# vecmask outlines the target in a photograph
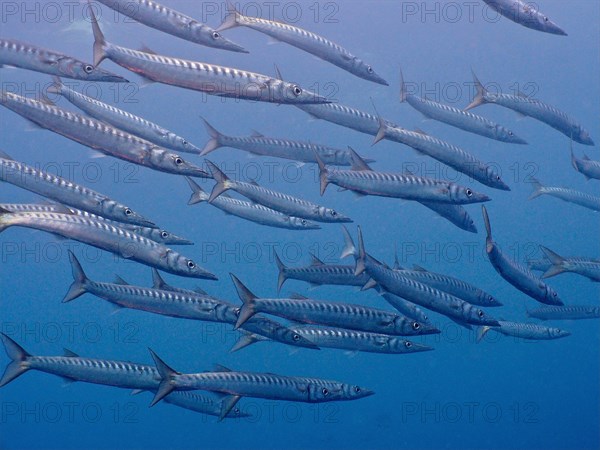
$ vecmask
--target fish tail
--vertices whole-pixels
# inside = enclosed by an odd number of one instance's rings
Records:
[[[483,327],[479,327],[478,332],[477,330],[476,341],[477,343],[481,342],[481,341],[487,333],[491,328],[490,326],[481,326]]]
[[[488,253],[492,251],[493,247],[493,242],[491,226],[489,219],[489,218],[486,207],[482,204],[482,211],[484,223],[486,230],[486,250]]]
[[[72,251],[69,250],[69,259],[71,264],[72,274],[74,280],[69,289],[62,302],[66,303],[76,299],[82,295],[87,292],[86,287],[88,280],[86,276],[80,263]]]
[[[0,381],[0,387],[4,386],[30,369],[24,364],[31,355],[12,339],[3,333],[0,333],[0,339],[1,339],[8,357],[12,360],[6,367],[3,375]]]
[[[161,377],[161,381],[150,406],[151,407],[162,400],[165,397],[175,390],[175,387],[172,382],[174,376],[179,373],[166,364],[155,352],[149,349],[150,352],[160,376]]]
[[[365,263],[366,255],[362,233],[361,227],[358,225],[358,232],[359,252],[357,260],[356,258],[355,273],[354,271],[355,276],[361,275],[366,270]]]
[[[209,203],[212,203],[214,199],[230,188],[229,183],[229,179],[215,164],[208,160],[205,160],[214,179],[215,179],[216,183],[212,191],[208,200]]]
[[[400,68],[400,87],[401,85],[400,92],[400,101],[401,103],[406,102],[407,97],[407,93],[406,86],[404,81],[403,74],[402,70]]]
[[[346,226],[342,225],[342,229],[344,237],[344,247],[342,250],[340,257],[342,259],[347,257],[351,255],[356,257],[358,253],[354,243],[350,234]]]
[[[274,254],[276,263],[278,270],[278,282],[277,289],[278,293],[279,293],[283,285],[287,279],[286,270],[287,268],[281,260],[276,251],[274,251]]]
[[[487,101],[485,98],[487,91],[472,70],[473,81],[476,89],[476,93],[474,98],[470,104],[464,109],[466,111],[487,103]]]
[[[6,209],[0,207],[0,233],[10,226],[10,225],[7,220],[6,220],[9,215],[13,214],[13,212]]]
[[[232,28],[239,26],[239,22],[242,16],[231,1],[227,1],[227,14],[223,22],[219,26],[215,31],[220,32]]]
[[[530,195],[528,199],[531,200],[536,198],[544,194],[543,189],[544,187],[536,178],[532,178],[532,179],[531,183],[534,189],[534,190]]]
[[[313,150],[315,158],[317,162],[319,170],[320,188],[320,194],[322,197],[329,183],[328,178],[328,170],[326,166],[319,156],[316,151]]]
[[[242,332],[237,342],[233,345],[229,351],[231,353],[238,351],[253,344],[262,340],[255,334],[247,332],[241,330]]]
[[[201,157],[221,147],[220,139],[223,135],[217,130],[207,121],[202,117],[206,129],[210,137],[210,139],[206,144],[200,153]]]
[[[238,318],[235,325],[234,329],[237,329],[241,326],[256,313],[256,300],[257,298],[235,275],[231,274],[230,275],[237,291],[239,297],[243,304],[240,310]]]
[[[545,271],[541,278],[549,278],[565,272],[566,270],[564,266],[565,259],[561,256],[549,249],[545,247],[540,245],[540,248],[548,260],[551,262],[552,266]]]
[[[186,176],[185,178],[192,191],[192,193],[188,202],[188,205],[196,204],[208,200],[208,194],[191,178]]]
[[[88,1],[88,7],[90,15],[93,33],[94,37],[93,52],[94,65],[97,66],[107,57],[106,51],[105,50],[107,43],[103,34],[100,28],[92,6],[89,0]]]

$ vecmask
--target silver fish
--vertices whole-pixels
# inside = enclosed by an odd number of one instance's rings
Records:
[[[4,204],[0,203],[0,208],[13,212],[44,212],[48,213],[52,212],[57,213],[71,213],[95,220],[104,221],[111,225],[128,230],[134,233],[145,237],[159,243],[167,245],[193,245],[192,241],[180,237],[163,229],[152,227],[147,227],[129,224],[113,221],[97,215],[71,207],[65,207],[65,205],[48,203],[40,204]]]
[[[360,331],[326,327],[316,327],[304,325],[298,325],[290,328],[295,332],[305,337],[318,345],[322,348],[327,348],[342,349],[351,352],[363,352],[393,354],[404,354],[428,351],[433,350],[431,347],[394,336]],[[238,341],[229,351],[234,352],[246,347],[257,342],[266,341],[270,341],[262,336],[246,333],[242,333]]]
[[[131,208],[112,199],[107,196],[53,174],[48,173],[17,161],[7,154],[0,150],[0,181],[4,181],[34,193],[74,207],[79,208],[115,221],[144,226],[154,226],[154,223],[135,212]]]
[[[328,165],[348,166],[351,164],[351,156],[349,151],[303,141],[294,141],[286,139],[267,137],[256,131],[250,136],[244,137],[237,137],[224,135],[203,119],[206,128],[210,138],[200,154],[205,155],[221,147],[233,147],[256,155],[282,158],[307,163],[316,163],[315,153]],[[371,159],[365,160],[369,162],[375,162]]]
[[[583,158],[579,159],[575,157],[571,146],[571,161],[574,169],[585,176],[586,180],[592,179],[596,179],[600,180],[600,161],[592,160],[586,155],[584,154]]]
[[[548,195],[562,200],[566,202],[575,204],[596,211],[600,211],[600,197],[591,195],[583,192],[568,188],[543,186],[537,179],[532,179],[532,185],[534,190],[529,197],[530,200],[538,197],[542,195]]]
[[[11,226],[19,226],[47,232],[84,243],[113,253],[127,259],[133,260],[180,276],[211,279],[216,280],[216,276],[200,267],[190,259],[161,244],[127,230],[111,225],[106,222],[66,213],[42,213],[30,212],[16,213],[5,210],[0,210],[0,232]]]
[[[0,101],[2,105],[41,127],[47,129],[105,154],[139,165],[151,168],[162,172],[206,178],[211,177],[205,171],[186,161],[177,154],[155,145],[147,141],[113,127],[101,121],[60,108],[56,106],[7,92],[2,91]]]
[[[466,231],[473,233],[477,233],[478,231],[473,220],[463,206],[450,204],[434,202],[428,202],[420,201],[422,205],[435,212],[458,227]]]
[[[228,12],[222,24],[216,30],[221,31],[240,26],[247,27],[265,34],[279,41],[284,42],[307,52],[317,57],[333,64],[359,77],[386,86],[390,85],[375,72],[372,67],[339,45],[317,34],[292,25],[275,21],[254,17],[245,16],[238,12],[232,3],[228,1]]]
[[[260,74],[237,69],[159,55],[152,52],[135,50],[114,45],[106,41],[98,25],[92,9],[90,9],[94,36],[94,61],[97,66],[107,57],[117,64],[152,81],[204,92],[212,95],[282,104],[327,103],[327,99],[303,88],[296,84]]]
[[[209,47],[241,53],[248,53],[243,47],[225,38],[214,29],[180,12],[165,6],[152,0],[96,0],[110,8],[143,24],[188,41]]]
[[[428,202],[436,202],[456,204],[466,204],[489,201],[489,197],[483,194],[477,193],[471,189],[449,182],[402,173],[380,172],[372,170],[369,166],[353,149],[349,148],[352,156],[352,166],[350,170],[342,169],[327,168],[317,155],[315,155],[319,166],[320,190],[322,196],[328,184],[332,183],[342,188],[351,190],[362,195],[372,195]]]
[[[356,261],[355,274],[367,273],[372,279],[363,289],[379,286],[385,290],[408,301],[444,315],[459,323],[468,327],[468,324],[477,325],[487,325],[496,326],[498,322],[482,310],[459,298],[420,282],[402,275],[399,271],[389,268],[366,253],[361,230],[359,226],[358,238],[359,246]]]
[[[518,144],[527,144],[527,142],[518,136],[512,131],[481,116],[476,115],[458,108],[450,106],[411,94],[407,90],[403,77],[402,71],[400,71],[400,79],[401,85],[400,102],[407,102],[414,108],[426,117],[432,119],[445,123],[465,131],[503,142]]]
[[[105,283],[93,281],[87,277],[76,257],[69,250],[69,256],[74,280],[63,300],[63,303],[73,301],[85,293],[89,293],[105,300],[121,308],[128,308],[168,316],[187,319],[231,324],[235,324],[239,313],[239,308],[205,293],[173,288],[165,283],[157,273],[153,271],[153,278],[160,287],[149,288],[130,285],[118,276],[115,283]],[[273,340],[291,345],[316,349],[316,345],[293,332],[278,323],[263,317],[257,316],[245,324],[244,329],[249,332],[259,334]]]
[[[261,312],[278,316],[304,323],[316,324],[363,331],[394,335],[411,336],[425,334],[440,333],[435,327],[427,324],[422,324],[406,317],[387,311],[347,303],[320,301],[309,299],[296,295],[292,298],[273,299],[269,298],[258,298],[234,275],[230,274],[239,296],[243,303],[236,325],[236,329],[243,325],[248,319]]]
[[[488,331],[491,330],[505,335],[528,340],[551,340],[566,337],[571,335],[571,333],[562,329],[546,327],[544,326],[528,323],[523,323],[504,321],[499,321],[499,326],[495,327],[484,326],[479,329],[477,335],[477,342],[480,342]]]
[[[552,34],[565,36],[568,34],[537,9],[536,4],[520,0],[484,0],[486,4],[503,16],[514,22],[531,29]]]
[[[350,218],[334,210],[297,197],[271,190],[254,183],[248,183],[236,180],[232,180],[226,175],[214,164],[206,159],[206,162],[212,175],[216,182],[208,201],[210,203],[224,192],[230,189],[235,191],[252,201],[282,213],[296,217],[327,223],[342,223],[353,222]]]
[[[487,103],[497,104],[515,111],[522,115],[529,116],[542,122],[552,127],[579,143],[587,145],[594,145],[594,142],[587,131],[574,119],[570,117],[565,113],[552,106],[533,98],[522,95],[516,95],[501,93],[491,93],[485,88],[474,74],[473,75],[476,90],[476,94],[474,100],[464,109],[468,110]]]
[[[354,276],[354,267],[349,265],[341,265],[325,264],[313,254],[311,252],[311,265],[303,267],[287,267],[281,260],[278,254],[274,251],[275,260],[279,271],[277,288],[279,293],[286,280],[291,279],[307,282],[312,286],[329,285],[362,286],[368,281],[368,275]]]
[[[482,205],[482,212],[487,234],[486,241],[486,252],[491,263],[494,268],[502,277],[516,288],[539,302],[551,305],[564,305],[556,291],[532,273],[529,269],[518,262],[507,257],[496,244],[492,237],[491,226],[486,208]]]
[[[210,204],[220,209],[226,213],[263,225],[280,228],[298,230],[313,230],[322,228],[317,224],[305,219],[287,215],[266,207],[259,204],[230,197],[225,193],[214,199]],[[202,202],[209,202],[210,195],[206,192],[196,183],[191,178],[186,177],[192,192],[188,205],[191,205]]]
[[[64,85],[59,78],[55,78],[52,86],[48,88],[48,93],[55,93],[61,95],[74,105],[86,113],[95,118],[105,122],[119,129],[132,134],[160,146],[178,151],[199,154],[201,150],[184,138],[156,124],[136,115],[94,99],[75,91]]]
[[[470,177],[487,186],[501,190],[510,191],[510,187],[503,182],[500,175],[495,168],[490,165],[484,163],[471,154],[460,148],[454,145],[427,134],[420,130],[412,131],[397,127],[391,127],[381,120],[380,124],[380,128],[374,140],[374,144],[379,142],[384,139],[391,140],[411,147],[419,153],[426,155]]]
[[[42,73],[86,81],[123,82],[129,82],[126,79],[110,72],[96,67],[91,64],[84,62],[70,56],[22,42],[8,39],[0,39],[0,68],[4,65],[17,67]]]
[[[206,390],[228,394],[228,398],[223,400],[222,416],[226,415],[242,396],[281,400],[315,403],[360,399],[375,394],[371,390],[355,385],[351,385],[335,381],[313,378],[284,376],[270,373],[235,372],[221,366],[217,372],[204,372],[192,374],[183,374],[176,371],[161,360],[151,349],[150,351],[162,379],[160,386],[150,406],[152,406],[175,390]]]
[[[160,375],[154,366],[139,364],[126,361],[86,358],[81,357],[69,350],[65,350],[65,356],[32,356],[18,344],[4,333],[0,333],[0,339],[3,343],[7,354],[13,360],[6,368],[3,376],[0,380],[0,387],[5,386],[16,378],[29,370],[37,370],[61,377],[69,382],[84,382],[130,389],[134,389],[134,393],[140,391],[155,391],[160,385]],[[187,392],[174,392],[165,398],[166,402],[201,413],[220,417],[222,408],[220,402],[212,397],[204,396]],[[230,418],[248,416],[235,407],[225,417]]]
[[[542,278],[549,278],[565,272],[572,272],[586,277],[595,282],[600,282],[600,260],[588,258],[564,258],[551,250],[541,245],[540,248],[551,265],[545,271]]]
[[[600,307],[588,305],[570,305],[568,306],[549,306],[531,310],[527,310],[527,317],[536,318],[542,320],[576,320],[600,318]]]

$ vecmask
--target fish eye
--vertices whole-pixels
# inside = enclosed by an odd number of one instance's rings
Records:
[[[508,131],[509,136],[513,136],[513,132],[512,131]]]
[[[361,392],[361,388],[358,386],[356,386],[355,385],[354,390],[356,393],[360,393]]]
[[[468,197],[472,197],[473,193],[471,189],[467,188],[465,192]]]
[[[161,233],[161,237],[163,238],[167,238],[169,235],[169,233],[165,231],[162,231]]]
[[[302,219],[301,222],[302,225],[307,225],[307,221],[304,219]]]
[[[481,318],[485,317],[484,316],[484,312],[480,310],[478,312],[478,316]]]
[[[126,207],[125,211],[124,211],[127,216],[131,216],[133,213],[133,211],[131,209],[127,208]]]
[[[405,347],[408,348],[412,347],[412,343],[409,341],[405,341]]]
[[[549,21],[548,17],[544,17],[544,21],[547,22]]]
[[[331,215],[335,217],[336,215],[337,217],[337,212],[334,210],[332,210],[331,213]]]
[[[190,260],[188,260],[187,263],[187,267],[190,269],[194,269],[196,266],[194,262]]]
[[[299,96],[302,94],[302,90],[299,86],[295,85],[293,88],[293,91],[294,95]]]
[[[236,415],[240,414],[240,409],[236,407],[236,409],[235,407],[233,411]]]
[[[293,340],[295,341],[299,341],[300,340],[300,336],[298,334],[294,334],[293,336]]]
[[[83,66],[85,67],[83,68],[86,73],[89,74],[94,71],[94,67],[91,65],[87,64]]]
[[[181,145],[187,146],[188,144],[188,142],[184,139],[182,139],[181,143],[183,144]]]
[[[213,39],[217,39],[220,38],[220,34],[216,31],[215,30],[212,34]]]
[[[412,328],[415,330],[419,330],[421,326],[420,325],[418,322],[413,322],[412,324]]]
[[[182,158],[178,157],[175,157],[175,161],[174,159],[176,165],[182,165],[183,163],[183,162]]]
[[[323,395],[324,396],[328,396],[329,392],[327,388],[322,388],[322,391],[321,391]]]
[[[500,181],[501,179],[500,175],[497,175],[496,178],[497,181]]]
[[[557,292],[553,292],[552,296],[553,295],[555,297],[557,297]]]
[[[371,66],[367,66],[367,72],[369,73],[373,73],[373,70]]]

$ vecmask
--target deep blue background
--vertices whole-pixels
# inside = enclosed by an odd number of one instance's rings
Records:
[[[573,336],[557,341],[530,343],[490,334],[486,342],[475,344],[472,335],[435,316],[444,333],[441,337],[420,339],[436,348],[434,352],[402,356],[299,350],[276,344],[260,344],[235,354],[227,353],[236,336],[229,328],[130,311],[113,314],[109,304],[88,295],[67,305],[59,302],[72,281],[66,251],[72,244],[91,278],[109,281],[115,272],[135,284],[149,284],[150,269],[28,229],[10,229],[1,235],[1,327],[33,354],[60,354],[63,346],[88,356],[151,362],[146,347],[151,347],[182,372],[207,370],[216,362],[238,369],[330,378],[369,386],[377,395],[357,402],[310,406],[245,399],[240,403],[255,419],[222,422],[164,404],[148,409],[149,395],[130,397],[126,391],[85,384],[62,387],[60,379],[32,371],[0,391],[0,447],[5,448],[368,448],[599,448],[599,322],[563,322]],[[297,24],[331,38],[368,62],[392,85],[388,88],[371,84],[285,44],[268,45],[266,36],[245,28],[224,33],[251,51],[247,56],[194,45],[137,24],[103,7],[102,27],[109,41],[136,49],[143,43],[161,53],[272,74],[275,62],[285,77],[344,103],[371,111],[370,96],[382,114],[406,127],[418,127],[469,150],[483,160],[498,164],[512,192],[493,191],[462,177],[458,180],[494,197],[488,207],[497,243],[520,260],[540,256],[537,243],[563,254],[598,257],[598,214],[545,196],[528,202],[530,174],[547,184],[571,187],[598,195],[598,181],[587,181],[570,166],[568,138],[534,119],[519,120],[513,112],[489,105],[475,111],[506,125],[530,142],[530,146],[511,146],[422,119],[409,105],[398,103],[398,69],[402,67],[406,79],[436,99],[463,107],[470,101],[471,67],[485,83],[496,83],[505,91],[523,90],[577,117],[599,141],[599,2],[545,0],[542,9],[570,34],[566,37],[543,34],[500,19],[477,3],[472,21],[464,2],[431,2],[361,1],[278,3],[274,18],[293,20],[298,4],[303,15]],[[227,215],[208,205],[186,206],[189,190],[183,179],[126,165],[110,158],[92,159],[87,148],[47,131],[27,131],[24,119],[1,108],[2,148],[19,160],[68,176],[68,165],[78,163],[73,178],[130,205],[170,230],[195,240],[197,245],[180,249],[220,277],[220,281],[199,283],[212,294],[238,303],[228,272],[236,273],[259,296],[275,295],[277,273],[272,254],[273,245],[290,265],[306,264],[312,250],[328,262],[335,262],[342,244],[339,226],[326,224],[321,231],[297,232],[262,227]],[[519,321],[536,303],[503,281],[485,258],[483,228],[479,206],[468,207],[481,233],[465,233],[418,204],[379,198],[359,198],[331,187],[321,200],[313,167],[298,168],[288,161],[253,158],[235,149],[221,149],[209,156],[241,177],[253,178],[270,187],[336,207],[363,226],[368,250],[378,258],[390,261],[397,243],[403,264],[419,264],[466,279],[494,293],[506,306],[493,315]],[[438,176],[454,176],[453,172],[399,144],[384,142],[371,149],[371,137],[315,120],[293,107],[225,100],[158,84],[145,87],[79,83],[76,88],[168,127],[201,147],[208,137],[198,117],[202,115],[224,133],[244,135],[256,129],[267,135],[308,140],[341,147],[349,145],[377,160],[374,168],[401,171],[411,161]],[[17,7],[17,14],[0,16],[3,37],[16,38],[91,60],[92,40],[89,23],[82,19],[82,6],[75,6],[71,17],[65,2],[2,2]],[[550,281],[568,304],[598,304],[598,285],[568,273]],[[347,300],[386,307],[374,293],[360,293],[348,288],[321,288],[310,293],[304,284],[291,281],[283,292],[299,291],[318,298]],[[49,77],[18,69],[1,69],[2,86],[32,97]],[[0,202],[33,202],[39,200],[28,192],[3,184]],[[201,2],[168,0],[168,4],[202,20]],[[576,155],[600,159],[597,147],[575,146]],[[138,78],[106,60],[102,66],[139,82]],[[193,287],[196,281],[166,276],[173,285]],[[214,14],[204,19],[215,28],[221,20]],[[204,8],[223,5],[204,1]]]

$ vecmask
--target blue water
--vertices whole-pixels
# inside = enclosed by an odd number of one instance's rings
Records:
[[[58,377],[36,372],[26,373],[0,391],[0,447],[4,449],[227,448],[599,448],[599,321],[556,322],[573,334],[558,341],[524,342],[490,333],[485,341],[476,345],[473,334],[432,313],[443,334],[414,340],[436,347],[434,352],[409,355],[350,354],[330,349],[314,351],[263,343],[233,354],[227,352],[237,337],[230,327],[169,318],[130,310],[115,312],[106,302],[88,295],[66,305],[60,302],[72,280],[66,251],[73,248],[91,279],[109,281],[116,272],[132,284],[150,284],[150,268],[33,230],[13,228],[1,234],[0,327],[33,354],[57,355],[66,347],[82,355],[150,363],[149,346],[179,371],[203,371],[218,363],[237,369],[329,378],[370,387],[377,395],[354,402],[313,405],[242,398],[239,406],[254,417],[223,422],[163,403],[149,410],[150,394],[131,397],[126,390],[87,384],[64,385]],[[419,127],[498,165],[511,192],[496,191],[458,176],[457,180],[493,197],[488,207],[496,240],[504,250],[521,261],[539,256],[538,243],[569,256],[600,257],[598,213],[548,197],[528,201],[530,175],[549,185],[567,186],[598,195],[598,181],[587,181],[571,167],[568,138],[545,125],[496,106],[483,106],[475,111],[499,122],[529,141],[530,146],[510,146],[423,119],[409,105],[398,103],[398,70],[402,67],[406,81],[431,98],[463,107],[471,100],[471,67],[484,83],[495,83],[506,92],[524,91],[576,117],[598,142],[600,138],[599,2],[545,0],[541,9],[570,34],[567,38],[540,33],[496,17],[480,3],[367,1],[274,3],[275,18],[294,22],[338,42],[371,64],[392,85],[388,88],[369,83],[285,44],[268,45],[266,36],[248,29],[233,29],[224,34],[251,51],[248,56],[200,47],[135,23],[104,8],[101,23],[108,41],[137,49],[143,43],[160,53],[273,74],[275,62],[285,77],[341,102],[371,112],[371,97],[381,114],[408,128]],[[194,240],[197,245],[179,249],[221,278],[217,283],[166,276],[168,283],[183,287],[203,286],[210,294],[238,303],[228,272],[234,273],[260,296],[275,296],[277,275],[272,248],[291,266],[308,263],[310,250],[327,262],[336,263],[342,243],[339,225],[324,225],[321,231],[297,232],[263,227],[225,214],[206,204],[187,206],[189,188],[182,178],[132,166],[110,158],[91,158],[89,149],[47,131],[28,131],[25,120],[1,108],[2,148],[19,160],[71,178],[118,199],[172,231]],[[282,160],[249,157],[236,149],[220,149],[209,156],[237,177],[252,178],[269,187],[335,207],[363,227],[368,252],[390,262],[397,244],[401,264],[417,264],[468,280],[492,293],[506,305],[489,313],[508,320],[525,320],[525,310],[538,304],[501,279],[485,256],[483,228],[479,205],[467,206],[480,234],[465,233],[418,204],[396,200],[355,196],[331,186],[321,199],[314,168]],[[75,83],[73,87],[168,127],[201,147],[207,139],[200,115],[226,134],[247,135],[254,129],[270,136],[309,140],[343,148],[348,145],[377,160],[373,168],[401,171],[409,163],[427,175],[454,178],[456,173],[398,143],[383,142],[371,149],[372,137],[309,117],[294,107],[222,99],[159,84],[146,86]],[[81,7],[67,2],[2,2],[2,36],[23,40],[91,60],[92,38]],[[568,304],[598,304],[599,288],[585,278],[567,274],[549,280]],[[324,287],[311,291],[302,283],[289,281],[283,291],[386,307],[372,291],[363,294],[351,288]],[[1,69],[2,87],[33,97],[49,80],[47,76],[18,69]],[[164,0],[169,5],[217,27],[220,17],[206,13],[219,3]],[[33,194],[3,183],[1,202],[37,202]],[[575,146],[576,155],[600,159],[597,147]],[[138,78],[107,60],[101,65],[139,83]],[[268,6],[262,5],[260,13],[268,18]],[[70,108],[63,98],[57,104]]]

